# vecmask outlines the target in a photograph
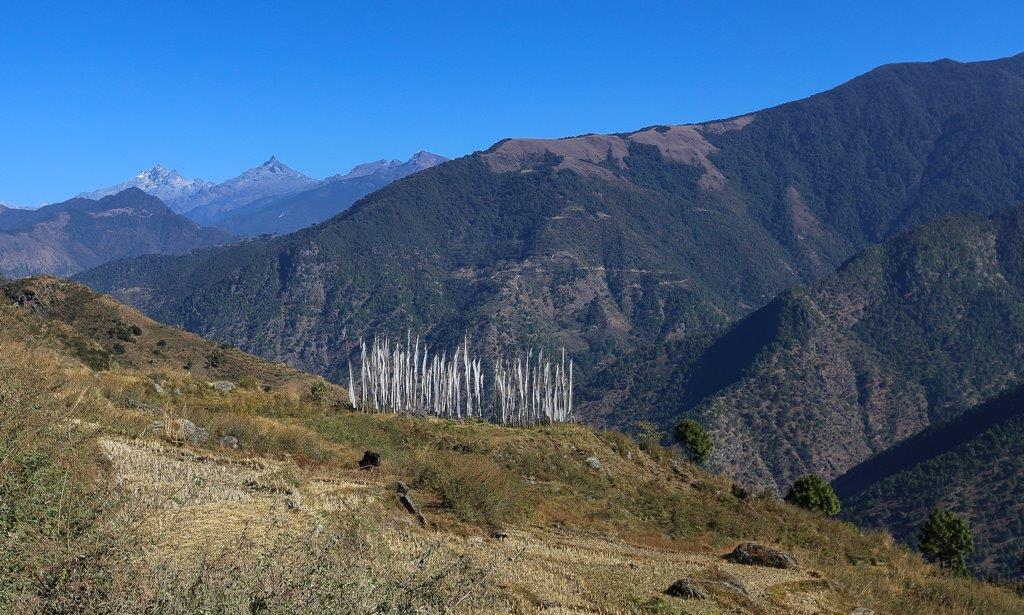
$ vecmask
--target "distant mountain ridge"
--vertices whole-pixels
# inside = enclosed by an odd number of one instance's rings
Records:
[[[0,276],[20,277],[42,273],[67,276],[113,259],[152,253],[179,254],[198,248],[216,246],[232,240],[234,236],[219,230],[205,228],[169,210],[159,199],[133,187],[98,200],[78,198],[32,210],[0,209]]]
[[[347,173],[329,177],[324,180],[324,183],[339,180],[352,179],[377,174],[383,175],[393,181],[414,173],[437,165],[447,161],[447,158],[421,149],[404,162],[395,158],[389,161],[383,159],[376,161],[357,165]]]
[[[267,161],[221,183],[215,183],[197,178],[190,180],[183,177],[176,171],[167,169],[159,164],[118,185],[80,194],[79,198],[97,199],[117,193],[129,188],[138,188],[164,201],[173,212],[182,213],[203,224],[220,212],[227,211],[261,198],[298,190],[318,182],[289,167],[272,155]]]
[[[444,157],[420,150],[405,162],[396,160],[360,164],[345,174],[328,177],[311,189],[279,196],[260,199],[249,204],[221,214],[209,221],[211,225],[238,235],[254,236],[268,233],[283,234],[316,224],[341,213],[360,198],[396,180],[447,161]]]
[[[189,199],[188,207],[182,211],[185,215],[201,224],[210,225],[220,216],[231,211],[245,206],[259,199],[295,192],[311,187],[319,182],[280,162],[277,157],[272,155],[268,160],[256,167],[247,170],[235,177],[213,186],[206,191]]]

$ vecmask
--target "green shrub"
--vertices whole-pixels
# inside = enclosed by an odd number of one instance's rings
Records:
[[[785,497],[786,501],[808,510],[821,512],[828,516],[834,516],[840,512],[840,501],[830,484],[817,474],[809,474],[797,479]]]
[[[675,427],[675,438],[684,448],[693,462],[699,464],[706,463],[713,449],[713,443],[706,430],[696,421],[692,419],[685,419]]]
[[[964,557],[974,550],[974,543],[967,520],[941,508],[934,508],[922,527],[919,538],[921,551],[927,560],[960,574],[966,575],[968,572]]]
[[[743,501],[747,500],[750,496],[749,491],[743,486],[737,483],[733,483],[730,490],[732,495],[738,499]]]
[[[227,359],[227,355],[220,350],[214,350],[208,358],[208,363],[209,367],[213,368],[217,368],[221,367],[226,363]]]
[[[319,403],[323,401],[327,392],[327,384],[321,380],[313,383],[310,388],[309,395],[310,399],[315,403]]]
[[[103,513],[115,501],[108,489],[100,452],[94,441],[84,433],[65,427],[68,410],[51,392],[56,376],[44,365],[26,361],[32,368],[11,367],[12,357],[0,348],[0,537],[0,613],[13,612],[21,600],[39,598],[49,607],[54,596],[73,604],[83,592],[100,591],[104,584],[93,556],[97,545],[104,537],[100,527]],[[74,612],[83,610],[48,608],[40,612]]]

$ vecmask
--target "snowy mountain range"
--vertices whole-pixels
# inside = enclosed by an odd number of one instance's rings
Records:
[[[78,198],[97,200],[104,197],[119,193],[129,188],[138,188],[151,195],[161,199],[173,211],[180,213],[192,207],[192,199],[198,195],[208,193],[215,185],[211,182],[198,178],[190,180],[182,176],[175,170],[166,168],[158,164],[150,169],[139,172],[136,176],[117,185],[79,194]]]
[[[288,166],[273,156],[259,166],[247,170],[237,176],[217,184],[199,178],[188,179],[172,169],[157,165],[117,185],[79,194],[79,198],[97,199],[118,193],[128,188],[137,188],[162,200],[170,209],[206,226],[218,227],[236,233],[250,235],[286,232],[324,220],[344,210],[359,198],[395,180],[446,161],[444,157],[425,151],[419,151],[408,160],[381,160],[357,165],[347,173],[334,175],[322,180],[312,178]]]
[[[118,193],[128,188],[138,188],[151,195],[161,199],[173,212],[185,214],[197,222],[206,223],[218,215],[262,198],[280,195],[316,185],[317,181],[285,165],[274,155],[265,162],[219,184],[198,178],[189,180],[176,171],[158,164],[150,169],[139,172],[136,176],[117,185],[81,193],[78,198],[97,199]]]
[[[44,202],[39,204],[40,205],[33,206],[22,204],[14,204],[0,201],[0,211],[7,210],[30,210],[37,209],[41,207],[45,206],[49,203]]]
[[[241,174],[194,195],[188,199],[190,206],[180,209],[186,216],[202,224],[208,225],[226,213],[245,206],[258,200],[295,192],[318,185],[318,181],[303,174],[282,163],[277,157],[272,155],[267,161],[257,167],[246,170]]]
[[[383,160],[358,165],[345,174],[331,176],[309,188],[272,197],[258,199],[238,208],[220,213],[209,219],[201,220],[197,217],[192,218],[237,235],[252,236],[271,233],[284,234],[324,221],[344,211],[361,198],[395,181],[417,172],[446,162],[447,158],[425,151],[419,151],[406,161],[394,160],[389,161]]]

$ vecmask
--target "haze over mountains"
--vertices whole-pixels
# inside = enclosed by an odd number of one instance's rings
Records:
[[[219,214],[209,221],[211,225],[239,235],[252,236],[268,233],[284,234],[321,222],[343,211],[360,198],[396,180],[444,162],[446,158],[424,151],[415,153],[407,162],[382,160],[357,166],[347,173],[329,177],[304,190],[257,199],[244,206]]]
[[[256,167],[245,171],[238,176],[227,180],[210,188],[207,192],[190,198],[184,211],[187,216],[201,224],[209,225],[222,215],[247,205],[259,199],[298,191],[315,185],[317,181],[291,168],[272,155],[268,160]]]

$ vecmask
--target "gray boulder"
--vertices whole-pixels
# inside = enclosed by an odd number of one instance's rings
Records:
[[[665,594],[675,597],[687,599],[706,599],[710,598],[710,594],[696,583],[692,578],[685,578],[676,581],[670,587],[665,590]]]
[[[210,383],[212,387],[219,391],[223,393],[227,393],[232,391],[238,386],[234,383],[229,381],[216,381]]]
[[[364,452],[363,457],[358,462],[360,469],[369,469],[379,467],[382,461],[382,458],[380,454],[369,450]]]
[[[797,564],[795,559],[790,555],[780,550],[755,543],[750,542],[741,544],[723,558],[734,563],[785,569],[795,568]]]
[[[150,431],[161,432],[165,433],[170,432],[170,436],[173,440],[187,443],[193,445],[200,445],[206,442],[209,438],[209,433],[207,429],[196,425],[188,419],[175,419],[171,422],[169,431],[166,422],[162,420],[153,421],[148,428]]]
[[[179,437],[184,441],[193,445],[199,445],[205,443],[209,438],[209,433],[207,429],[196,425],[192,422],[186,419],[178,419],[178,429]]]

